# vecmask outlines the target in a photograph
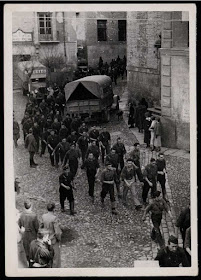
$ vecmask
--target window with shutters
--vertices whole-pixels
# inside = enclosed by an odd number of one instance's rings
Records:
[[[118,20],[118,40],[121,41],[126,41],[126,20]]]
[[[39,25],[39,40],[42,41],[48,41],[53,39],[52,32],[52,17],[51,13],[47,12],[43,13],[38,13]]]
[[[97,35],[98,41],[107,41],[107,20],[97,20]]]

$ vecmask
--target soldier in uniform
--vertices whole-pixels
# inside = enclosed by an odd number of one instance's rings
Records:
[[[103,171],[101,175],[102,188],[101,195],[101,202],[103,207],[104,205],[104,200],[108,192],[110,195],[110,199],[111,203],[112,213],[113,214],[117,215],[115,204],[114,186],[114,183],[118,182],[118,178],[116,172],[112,166],[113,165],[109,162],[106,163],[106,167]]]
[[[36,151],[38,154],[40,142],[39,138],[40,140],[40,128],[37,122],[34,122],[33,129],[32,127],[33,131],[33,134],[35,138],[37,145],[37,151]]]
[[[70,146],[70,150],[67,151],[64,157],[63,164],[64,167],[68,162],[69,167],[73,177],[74,178],[77,172],[78,166],[79,161],[81,157],[81,153],[79,149],[77,148],[76,148],[75,144],[72,143]]]
[[[61,142],[63,138],[66,138],[66,140],[69,134],[69,131],[68,130],[63,123],[62,125],[61,123],[61,129],[59,131],[59,137]]]
[[[83,131],[81,136],[79,137],[77,142],[82,155],[82,163],[84,164],[86,154],[88,147],[89,141],[89,137],[88,137],[86,132],[84,131]]]
[[[85,161],[83,165],[83,168],[86,168],[86,172],[88,181],[89,189],[89,196],[91,197],[92,201],[93,204],[94,202],[94,189],[95,181],[99,172],[99,165],[98,160],[94,157],[92,153],[89,153],[88,157]]]
[[[141,182],[143,182],[143,177],[140,165],[140,154],[139,145],[140,147],[139,143],[135,143],[134,145],[134,149],[131,151],[130,156],[134,163],[138,168],[136,169],[135,180],[136,182],[136,175],[137,173],[138,180]]]
[[[32,128],[33,124],[32,118],[30,116],[23,122],[23,126],[22,130],[23,128],[24,139],[24,141],[29,132],[29,129]]]
[[[146,215],[150,210],[151,212],[151,218],[153,225],[152,233],[151,234],[151,238],[157,242],[161,248],[163,248],[165,243],[162,237],[160,230],[160,226],[162,218],[162,215],[163,211],[166,211],[169,215],[172,220],[173,220],[173,217],[169,208],[164,200],[165,199],[160,198],[161,191],[156,191],[154,194],[154,201],[149,205],[147,207],[144,212],[143,219],[144,222]]]
[[[120,193],[120,173],[118,167],[119,164],[118,155],[117,155],[115,150],[113,149],[111,149],[111,152],[106,156],[105,163],[109,162],[111,163],[113,168],[115,168],[117,174],[118,180],[116,183],[116,187],[118,196],[118,198],[121,198],[122,196]]]
[[[166,161],[165,161],[163,153],[159,153],[158,155],[158,159],[156,160],[157,170],[158,175],[157,176],[157,181],[160,183],[162,191],[163,197],[164,200],[168,201],[166,195],[166,190],[165,186],[166,178],[165,176],[166,172]]]
[[[61,164],[63,164],[64,157],[67,152],[68,151],[70,150],[70,146],[69,142],[66,141],[66,138],[63,138],[58,144],[54,150],[53,153],[54,153],[58,154],[58,152],[60,156]]]
[[[46,128],[44,126],[43,131],[41,134],[41,149],[40,156],[41,158],[43,154],[44,156],[46,148],[47,144],[47,139],[49,135],[49,134]]]
[[[57,153],[54,154],[54,153],[53,152],[59,142],[59,138],[56,134],[55,136],[55,131],[53,130],[51,130],[50,134],[47,139],[48,153],[49,151],[51,164],[52,166],[56,165],[54,164],[55,160],[54,159],[54,155],[55,155],[56,159],[56,163],[60,162],[59,161],[59,154]]]
[[[189,263],[186,255],[184,249],[180,248],[178,245],[178,240],[175,236],[171,235],[168,240],[168,246],[165,247],[165,248],[160,249],[155,259],[159,261],[159,266],[162,267],[180,267],[182,264],[182,267],[189,267],[190,265],[190,263]]]
[[[118,159],[120,166],[121,170],[123,169],[124,165],[124,155],[126,154],[126,150],[124,145],[121,141],[121,138],[119,137],[117,138],[117,142],[118,143],[114,144],[113,148],[116,152],[118,155]]]
[[[70,205],[70,214],[73,215],[75,214],[74,208],[74,204],[73,187],[73,176],[69,169],[69,166],[65,166],[63,169],[63,173],[62,173],[59,178],[60,190],[59,188],[60,195],[60,199],[61,211],[64,212],[64,203],[67,197]]]
[[[126,205],[126,199],[129,188],[131,190],[132,196],[136,209],[137,210],[138,210],[142,207],[137,197],[136,189],[135,184],[135,179],[134,181],[135,175],[135,171],[136,171],[138,167],[132,162],[132,159],[127,159],[126,164],[122,170],[121,175],[121,177],[124,183],[123,196],[123,204]]]
[[[98,160],[100,153],[99,147],[96,145],[96,141],[94,139],[91,144],[88,148],[86,153],[86,157],[88,157],[89,153],[92,153],[97,160]]]
[[[69,142],[71,144],[76,144],[76,143],[78,139],[78,137],[76,131],[72,130],[71,129],[71,133],[67,138],[67,142]]]
[[[98,140],[99,136],[99,132],[94,125],[91,130],[89,132],[90,141],[94,141],[95,140],[96,141],[96,145],[99,146],[99,141]]]
[[[144,178],[144,183],[142,195],[144,205],[148,204],[147,203],[147,198],[150,187],[151,189],[151,194],[152,198],[156,190],[157,174],[157,167],[156,162],[154,158],[151,158],[150,162],[151,163],[146,166],[143,174]]]
[[[52,262],[54,254],[53,248],[51,244],[51,240],[49,238],[49,234],[47,230],[43,229],[39,229],[37,235],[37,239],[33,240],[30,245],[30,267],[33,268],[51,268],[52,266]]]
[[[71,119],[69,114],[66,114],[66,117],[63,122],[64,122],[65,125],[69,132],[70,134],[71,132],[71,125],[72,119]]]
[[[52,268],[60,268],[61,266],[60,244],[61,239],[62,231],[60,227],[58,218],[54,215],[55,204],[53,203],[48,203],[47,206],[48,213],[42,215],[42,218],[41,227],[48,231],[49,235],[49,238],[51,242],[51,244],[53,248],[54,254]]]
[[[110,144],[111,138],[110,134],[106,129],[106,127],[103,128],[103,133],[102,131],[99,137],[99,140],[101,149],[102,159],[102,163],[104,163],[105,154],[109,154],[110,150]]]
[[[31,127],[29,130],[29,134],[26,136],[25,141],[25,148],[29,148],[28,149],[30,156],[30,166],[31,168],[35,168],[38,164],[37,165],[34,161],[34,156],[37,150],[37,144],[35,138],[33,134],[33,131]]]
[[[54,121],[52,125],[52,129],[55,130],[55,131],[58,136],[61,126],[61,125],[57,118],[54,118]]]
[[[16,148],[18,146],[17,142],[20,137],[20,129],[19,125],[17,121],[15,121],[14,117],[13,119],[13,138],[15,146]]]
[[[84,132],[88,133],[88,128],[84,122],[83,122],[81,126],[79,127],[78,132],[81,137],[83,135],[83,131]]]

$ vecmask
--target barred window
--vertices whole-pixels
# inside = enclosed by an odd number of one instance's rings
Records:
[[[126,20],[118,20],[118,40],[121,41],[126,41]]]
[[[107,41],[107,20],[97,20],[97,33],[98,41]]]

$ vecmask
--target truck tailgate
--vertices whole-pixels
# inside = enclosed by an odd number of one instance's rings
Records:
[[[78,100],[74,101],[68,101],[66,105],[67,111],[70,113],[79,113],[77,114],[87,113],[91,114],[91,113],[100,111],[101,110],[100,105],[100,100]]]

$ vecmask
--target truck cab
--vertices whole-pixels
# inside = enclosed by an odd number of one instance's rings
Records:
[[[23,94],[26,95],[35,89],[44,88],[46,87],[46,83],[47,73],[46,67],[39,62],[37,61],[23,61],[18,63],[18,73],[17,71],[18,76],[21,81],[22,91],[23,89]]]

